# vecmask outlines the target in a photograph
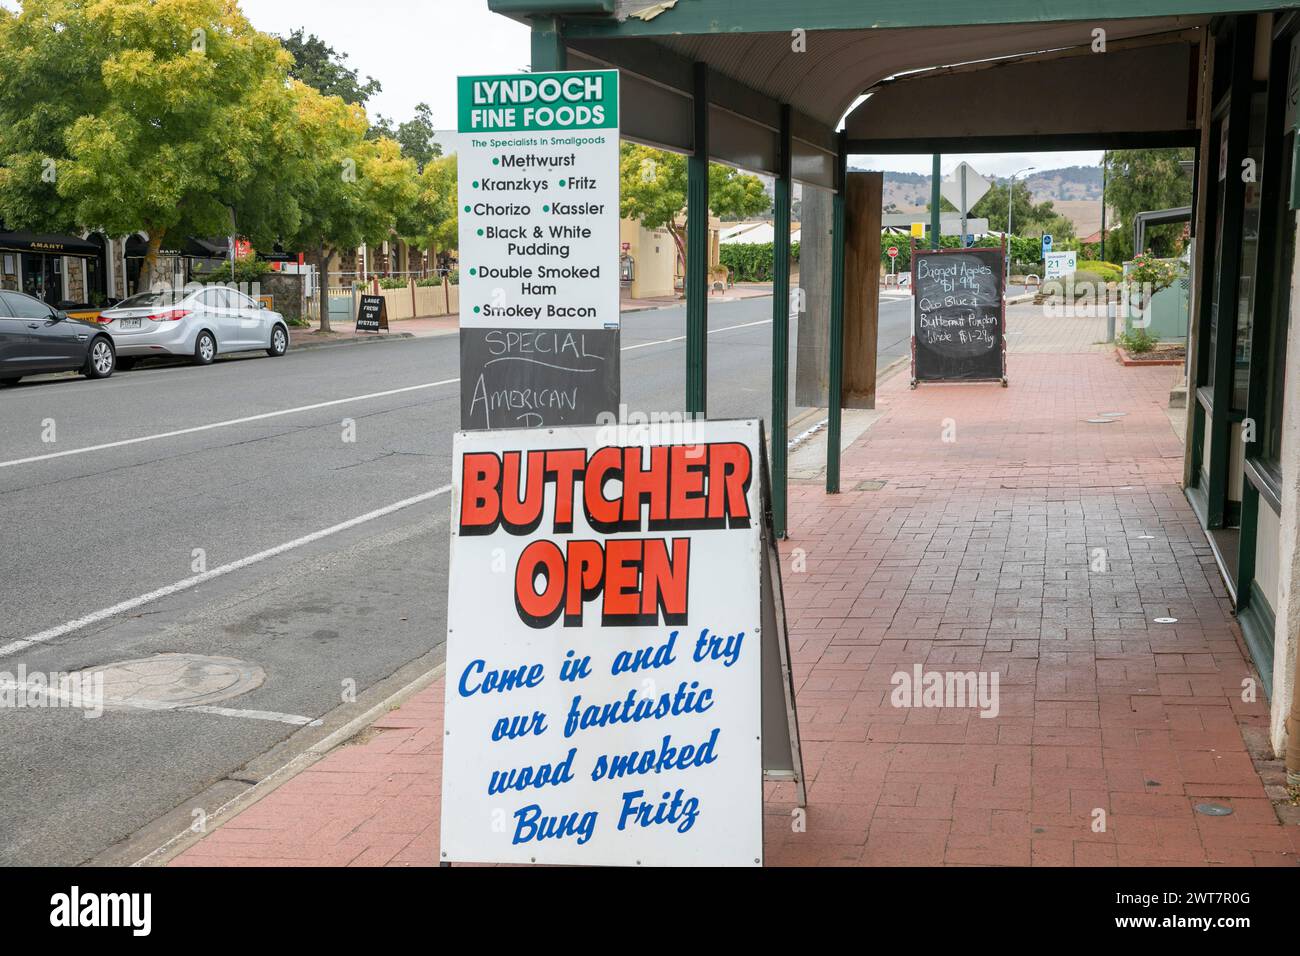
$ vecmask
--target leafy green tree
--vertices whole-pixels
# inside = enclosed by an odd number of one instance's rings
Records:
[[[1133,256],[1132,237],[1134,219],[1139,212],[1191,205],[1194,183],[1180,163],[1192,160],[1193,151],[1189,148],[1108,151],[1103,159],[1106,170],[1106,204],[1113,216],[1106,242],[1106,259],[1119,264]],[[1146,232],[1148,249],[1159,257],[1173,257],[1182,254],[1182,223],[1149,228]]]
[[[299,212],[294,194],[281,188],[285,172],[280,145],[293,126],[290,104],[284,93],[291,58],[274,38],[254,30],[232,2],[213,0],[26,0],[20,13],[0,17],[0,214],[11,227],[49,229],[92,227],[120,236],[143,228],[150,238],[141,281],[151,282],[159,249],[168,235],[228,235],[234,208],[241,233],[263,246],[295,228]]]
[[[1073,223],[1066,217],[1055,211],[1053,202],[1049,200],[1034,204],[1028,185],[1022,180],[1018,180],[1011,191],[1012,215],[1012,232],[1019,236],[1041,237],[1045,232],[1059,239],[1071,239],[1075,234]],[[988,218],[990,230],[1005,230],[1008,210],[1008,186],[1004,184],[995,186],[972,207],[971,217]]]
[[[429,251],[431,261],[435,262],[439,253],[454,250],[458,247],[458,213],[457,156],[453,155],[434,159],[425,166],[419,176],[418,196],[413,209],[413,222],[401,231],[417,245]]]
[[[289,36],[280,38],[282,45],[294,56],[294,64],[290,71],[291,76],[327,96],[337,96],[346,103],[364,106],[370,98],[382,91],[380,82],[367,75],[364,82],[359,78],[358,71],[347,67],[347,56],[337,52],[314,34],[307,34],[304,27],[291,32]]]
[[[413,162],[402,156],[400,146],[391,138],[368,139],[369,125],[363,108],[333,96],[325,96],[302,83],[293,83],[290,90],[296,121],[291,164],[300,213],[300,224],[293,236],[292,243],[312,252],[320,275],[319,305],[322,330],[331,330],[323,289],[329,249],[357,247],[363,243],[376,244],[388,239],[397,225],[410,219],[418,198],[418,181]]]
[[[370,136],[376,138],[383,136],[396,140],[402,148],[403,155],[413,160],[421,173],[432,160],[442,155],[442,148],[434,139],[436,128],[433,123],[431,109],[427,103],[419,103],[416,108],[414,118],[400,124],[395,129],[391,120],[381,116],[371,127]]]
[[[666,229],[673,239],[679,254],[685,262],[688,237],[682,215],[686,202],[687,176],[687,160],[685,156],[631,143],[623,143],[620,154],[621,217],[635,219],[648,229]],[[719,164],[709,164],[709,203],[711,212],[718,217],[741,219],[770,211],[772,202],[759,178]]]

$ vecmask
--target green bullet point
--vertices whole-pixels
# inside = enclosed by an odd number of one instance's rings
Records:
[[[471,211],[471,209],[470,205],[465,205],[464,210],[467,213]]]
[[[562,179],[558,183],[560,187],[564,187],[566,185],[566,181]]]
[[[493,165],[499,165],[501,159],[497,158],[493,158],[492,163],[493,161]]]
[[[475,314],[479,314],[481,310],[480,307],[476,306],[475,305],[474,310],[473,310]]]
[[[477,273],[475,268],[470,268],[468,273],[472,276],[476,275]]]
[[[477,231],[477,235],[482,236],[484,235],[484,230],[482,229],[478,229]]]
[[[549,212],[549,205],[544,205],[543,207],[543,211],[545,212]]]
[[[472,183],[473,188],[479,188],[480,184],[477,180]]]

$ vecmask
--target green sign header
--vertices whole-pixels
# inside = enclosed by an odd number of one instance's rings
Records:
[[[607,70],[458,77],[458,131],[462,133],[508,133],[512,132],[586,130],[618,127],[618,71]]]

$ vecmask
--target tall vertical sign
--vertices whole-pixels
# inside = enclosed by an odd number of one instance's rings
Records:
[[[461,378],[461,425],[466,430],[594,424],[602,412],[617,413],[619,396],[619,90],[617,70],[459,77],[459,238]]]

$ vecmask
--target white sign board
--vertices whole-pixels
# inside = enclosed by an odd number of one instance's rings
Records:
[[[468,77],[458,79],[461,428],[472,429],[585,425],[618,410],[620,393],[619,72],[600,70]]]
[[[1046,280],[1063,278],[1074,275],[1077,270],[1077,253],[1073,251],[1067,252],[1046,252],[1045,257],[1044,277]]]
[[[459,129],[461,142],[458,154],[461,328],[618,328],[619,182],[618,72],[610,70],[459,78]]]
[[[940,193],[946,199],[961,213],[968,212],[992,187],[992,183],[983,177],[966,163],[962,162],[940,183]],[[965,180],[965,208],[962,207],[962,186],[963,176]]]
[[[459,433],[455,436],[440,860],[593,865],[758,865],[762,862],[761,589],[763,565],[760,422],[752,420]]]

